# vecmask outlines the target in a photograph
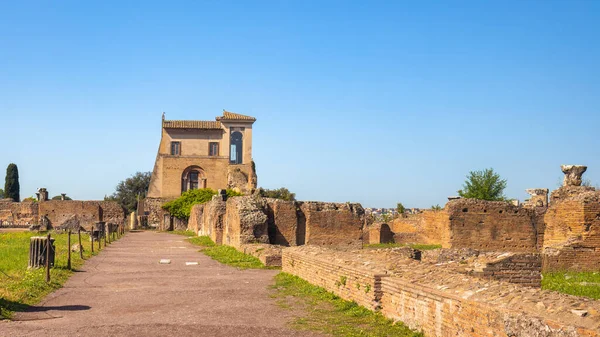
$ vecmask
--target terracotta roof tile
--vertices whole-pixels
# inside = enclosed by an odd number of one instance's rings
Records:
[[[210,121],[188,120],[163,120],[163,128],[179,128],[202,129],[222,129],[220,122],[216,121]]]
[[[224,110],[223,112],[223,116],[221,117],[217,117],[217,120],[239,120],[256,121],[256,118],[249,116],[235,113]]]

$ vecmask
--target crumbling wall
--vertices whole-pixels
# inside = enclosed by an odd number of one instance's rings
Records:
[[[450,234],[449,243],[452,248],[472,248],[484,251],[537,252],[538,228],[539,224],[535,224],[536,218],[534,210],[513,205],[507,202],[495,201],[487,201],[472,199],[451,200],[446,206],[450,222]]]
[[[394,233],[391,229],[389,225],[385,223],[375,223],[364,229],[367,235],[363,237],[364,243],[372,244],[391,243],[395,243]]]
[[[126,213],[124,208],[116,201],[98,201],[99,205],[102,211],[102,219],[100,220],[108,223],[119,224],[124,224],[126,217]]]
[[[542,278],[541,274],[542,266],[542,260],[540,254],[514,254],[510,253],[506,256],[502,256],[495,261],[489,261],[477,276],[499,280],[531,287],[540,288]]]
[[[446,248],[450,247],[449,237],[450,239],[450,224],[449,215],[445,209],[443,210],[426,210],[420,213],[403,216],[393,220],[391,224],[391,229],[395,235],[395,242],[400,243],[440,244]]]
[[[354,252],[343,252],[314,247],[294,247],[283,250],[282,268],[284,272],[296,275],[345,299],[354,301],[370,309],[377,309],[388,318],[405,323],[410,328],[423,331],[426,336],[479,336],[494,337],[498,336],[593,337],[600,337],[600,301],[523,287],[519,285],[491,280],[482,280],[453,272],[442,266],[429,265],[410,259],[405,263],[393,263],[394,269],[387,269],[385,265],[391,265],[387,259],[375,260]]]
[[[0,227],[19,227],[26,228],[33,224],[37,224],[39,221],[39,217],[38,206],[36,202],[28,201],[21,202],[5,201],[0,201]]]
[[[302,213],[299,221],[305,223],[300,225],[305,227],[305,244],[314,245],[339,246],[344,246],[349,247],[362,245],[362,230],[365,215],[364,210],[360,204],[346,203],[304,202],[298,202],[299,208]]]
[[[39,212],[40,216],[46,216],[53,228],[57,228],[69,222],[78,221],[81,226],[88,230],[92,227],[95,222],[102,220],[102,210],[98,201],[51,200],[43,202],[39,202]]]
[[[543,267],[545,271],[561,271],[565,270],[578,271],[598,271],[600,267],[600,192],[587,187],[568,186],[560,188],[552,193],[552,201],[544,217],[546,225],[543,247]]]
[[[249,194],[253,193],[257,186],[257,177],[255,169],[254,164],[240,164],[238,165],[232,165],[228,166],[227,171],[227,188],[235,190],[244,194]]]
[[[268,228],[268,218],[264,210],[265,204],[263,199],[250,196],[244,196],[229,198],[226,203],[226,209],[225,224],[223,234],[223,244],[239,247],[243,244],[254,243],[269,243]]]
[[[268,217],[268,227],[269,241],[270,243],[284,246],[297,246],[298,224],[298,211],[296,202],[292,201],[287,201],[276,199],[268,198],[265,199],[266,203],[265,211]]]
[[[154,198],[146,197],[141,203],[140,212],[139,216],[146,216],[148,226],[157,228],[161,227],[161,222],[163,222],[165,212],[162,208],[162,205],[173,199],[158,198]]]

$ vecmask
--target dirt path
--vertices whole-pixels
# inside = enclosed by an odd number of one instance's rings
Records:
[[[276,306],[267,289],[277,271],[269,270],[239,270],[221,264],[198,252],[198,248],[186,242],[182,236],[150,232],[133,232],[111,245],[99,255],[87,261],[81,271],[74,274],[63,288],[51,294],[41,303],[29,312],[18,313],[11,322],[0,322],[0,336],[223,336],[312,336],[307,332],[301,332],[288,329],[285,325],[291,318],[289,313]],[[170,259],[172,264],[159,264],[159,259]],[[186,265],[186,262],[198,262],[198,265]]]

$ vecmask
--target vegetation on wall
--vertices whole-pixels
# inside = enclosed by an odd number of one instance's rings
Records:
[[[289,201],[295,201],[295,193],[290,192],[287,188],[283,187],[282,187],[278,189],[266,189],[260,188],[258,192],[261,197],[272,198],[284,200]]]
[[[405,208],[402,203],[397,203],[397,205],[396,210],[398,214],[404,214],[405,212]]]
[[[192,207],[197,204],[205,203],[211,200],[213,196],[217,194],[217,191],[209,188],[202,189],[197,189],[186,191],[178,198],[168,202],[163,205],[162,208],[170,213],[171,215],[181,219],[188,219],[190,215]],[[242,194],[233,190],[227,189],[227,197],[237,196],[241,196]]]
[[[506,200],[503,192],[506,187],[506,180],[501,179],[500,175],[491,168],[480,171],[471,171],[467,177],[462,189],[457,192],[462,198],[471,198],[492,201],[502,201]]]
[[[438,204],[431,206],[431,209],[434,211],[439,211],[443,209],[443,207]]]
[[[17,202],[21,201],[20,200],[20,189],[18,168],[16,164],[12,163],[8,165],[6,173],[5,182],[4,192],[5,198],[10,198]]]
[[[132,176],[119,183],[116,187],[116,192],[110,196],[104,198],[105,201],[118,201],[128,212],[132,212],[137,209],[138,201],[145,198],[147,192],[150,184],[151,172],[137,172]]]

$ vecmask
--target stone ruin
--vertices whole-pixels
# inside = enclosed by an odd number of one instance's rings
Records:
[[[0,200],[0,228],[28,228],[32,230],[67,229],[75,226],[76,224],[86,230],[90,230],[93,225],[96,221],[104,221],[119,224],[123,224],[125,220],[125,210],[115,201],[86,201],[64,200],[64,195],[62,200],[49,200],[48,196],[48,192],[46,188],[40,188],[37,193],[37,201],[31,201],[15,202],[12,200]]]

